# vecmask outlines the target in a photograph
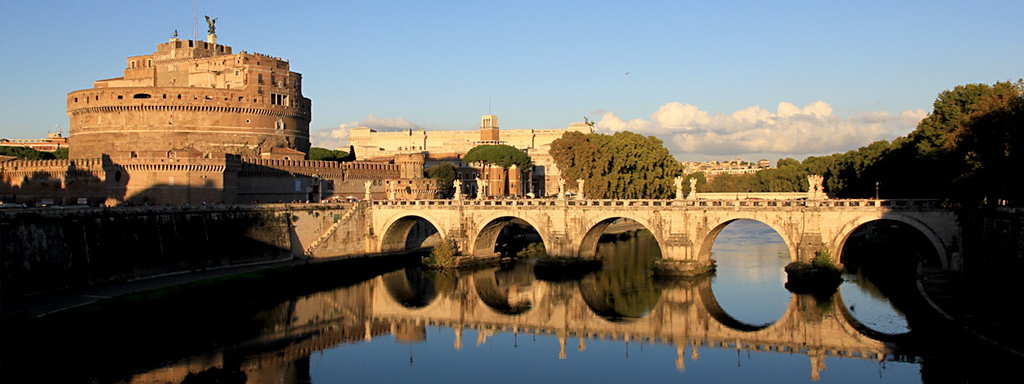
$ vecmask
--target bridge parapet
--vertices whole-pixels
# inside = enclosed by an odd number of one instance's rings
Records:
[[[841,199],[819,200],[794,199],[782,200],[752,199],[680,200],[658,199],[588,199],[584,200],[548,199],[471,200],[430,199],[432,200],[376,200],[371,202],[374,207],[512,207],[664,207],[687,208],[728,207],[788,207],[855,208],[881,208],[898,209],[903,208],[920,209],[924,208],[943,209],[941,200],[927,199]]]

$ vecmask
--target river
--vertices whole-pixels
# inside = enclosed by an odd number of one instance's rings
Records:
[[[597,252],[603,261],[599,270],[541,279],[532,258],[470,271],[445,272],[425,270],[411,264],[400,267],[331,267],[310,275],[298,272],[259,281],[214,283],[111,308],[97,308],[24,331],[15,345],[25,349],[24,355],[5,347],[1,377],[29,374],[41,380],[58,374],[74,381],[101,383],[212,383],[461,382],[754,382],[903,383],[958,381],[970,376],[970,364],[960,368],[943,365],[959,356],[961,344],[921,342],[939,332],[923,326],[925,317],[906,315],[920,310],[896,305],[910,299],[891,300],[863,273],[847,274],[837,293],[823,296],[797,295],[786,290],[783,268],[791,259],[786,246],[773,230],[757,222],[740,220],[723,229],[711,250],[718,267],[714,275],[691,279],[664,279],[651,275],[651,263],[660,256],[656,240],[647,231],[628,231],[603,237]]]

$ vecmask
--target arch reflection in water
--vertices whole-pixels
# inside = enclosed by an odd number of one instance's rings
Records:
[[[533,307],[533,296],[532,285],[534,278],[531,267],[524,263],[518,263],[509,267],[483,271],[473,275],[474,286],[478,296],[483,303],[498,313],[508,315],[517,315],[525,313]]]
[[[596,257],[602,260],[602,269],[596,273],[585,276],[578,284],[581,296],[593,312],[607,320],[615,322],[630,321],[644,317],[652,310],[659,300],[660,292],[651,273],[652,264],[661,256],[659,245],[650,232],[627,218],[605,229],[597,245]]]
[[[783,316],[792,295],[784,287],[786,279],[784,269],[785,265],[790,262],[788,247],[776,231],[763,223],[751,220],[736,220],[729,223],[718,232],[711,248],[711,255],[717,265],[712,286],[716,297],[716,305],[721,311],[731,314],[727,317],[739,323],[756,327],[771,324]]]
[[[425,307],[435,300],[438,294],[437,279],[437,272],[433,271],[426,271],[420,268],[410,267],[383,275],[381,279],[387,292],[394,301],[408,308],[420,308]]]

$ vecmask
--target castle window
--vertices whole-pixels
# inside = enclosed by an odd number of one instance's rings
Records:
[[[278,119],[275,124],[275,128],[279,130],[284,130],[286,127],[286,125],[283,119]]]
[[[76,96],[74,99],[75,104],[76,103],[78,102],[78,98]]]
[[[177,95],[177,99],[181,100],[180,99],[183,97],[181,96],[183,95],[179,94]]]
[[[138,94],[134,94],[133,97],[135,99],[146,99],[151,98],[151,95],[146,93],[136,93]]]
[[[138,157],[138,153],[134,151],[131,151],[130,154],[130,158],[136,158]]]
[[[164,94],[162,96],[163,99],[165,99],[168,97],[166,96],[168,95]]]
[[[118,95],[117,98],[118,100],[122,100],[123,99],[123,95]]]
[[[262,74],[258,74],[257,81],[258,84],[263,84],[263,76]]]

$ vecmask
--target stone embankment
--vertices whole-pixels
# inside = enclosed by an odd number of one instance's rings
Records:
[[[121,282],[169,274],[192,272],[223,267],[288,260],[295,258],[326,258],[364,255],[366,236],[365,207],[357,204],[252,205],[251,206],[76,208],[16,209],[0,211],[0,287],[6,297]]]

